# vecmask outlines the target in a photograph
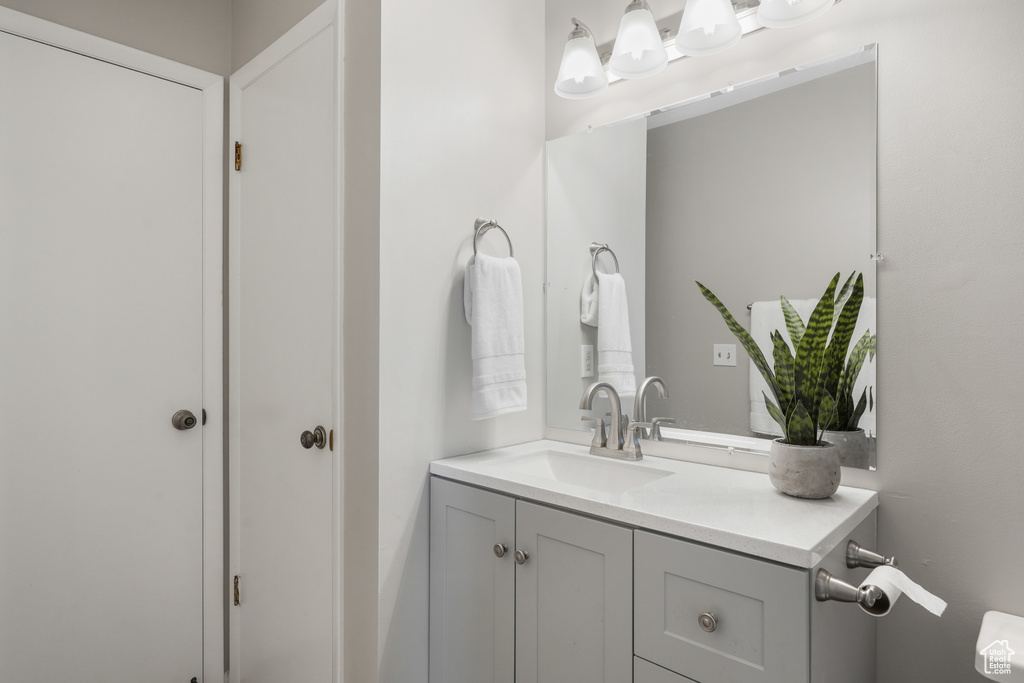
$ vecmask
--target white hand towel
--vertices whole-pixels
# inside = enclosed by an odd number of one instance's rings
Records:
[[[598,299],[598,381],[607,382],[615,388],[621,399],[634,396],[636,392],[636,379],[633,361],[628,310],[625,283],[621,275],[617,273],[611,274],[597,273],[599,294]]]
[[[581,294],[581,322],[592,327],[597,327],[599,322],[599,292],[598,283],[593,273],[590,273],[585,280],[583,286]]]
[[[464,288],[464,305],[466,317],[472,328],[471,349],[473,368],[473,385],[471,401],[471,419],[480,420],[527,409],[522,283],[519,265],[512,257],[498,258],[478,253],[467,266]]]

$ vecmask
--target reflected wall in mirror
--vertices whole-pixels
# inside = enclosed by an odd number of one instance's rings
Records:
[[[865,297],[854,340],[865,330],[875,333],[876,135],[876,46],[780,74],[628,121],[548,142],[548,425],[582,430],[579,396],[595,378],[582,377],[581,346],[596,345],[596,330],[580,323],[580,292],[591,266],[589,242],[607,242],[617,255],[626,284],[636,378],[662,376],[671,397],[649,396],[647,417],[664,416],[677,420],[665,438],[732,445],[765,453],[773,431],[764,423],[759,375],[716,311],[700,294],[695,279],[710,287],[748,330],[752,323],[748,303],[777,302],[780,295],[799,302],[819,296],[835,273],[864,272]],[[877,395],[873,360],[861,374],[860,385],[871,384],[875,404],[859,425],[876,435]],[[736,366],[713,364],[716,343],[736,346]],[[784,329],[780,309],[777,321],[759,314],[754,326]],[[632,414],[632,401],[623,401],[623,411]],[[591,414],[607,412],[606,402]]]

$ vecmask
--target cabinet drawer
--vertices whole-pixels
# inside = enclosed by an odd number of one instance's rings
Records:
[[[634,674],[633,683],[695,683],[690,679],[682,676],[650,663],[643,659],[638,657],[634,657]]]
[[[635,534],[634,591],[635,654],[702,683],[797,683],[808,680],[810,586],[807,572],[637,530]],[[699,619],[703,613],[714,613],[717,622],[712,632],[702,629]]]

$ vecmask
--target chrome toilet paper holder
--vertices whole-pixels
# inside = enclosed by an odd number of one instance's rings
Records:
[[[868,614],[885,615],[891,607],[891,600],[882,589],[875,585],[855,586],[836,577],[824,569],[819,569],[815,578],[815,597],[818,602],[831,601],[858,603]],[[873,568],[881,566],[897,567],[896,557],[888,557],[862,547],[855,541],[851,540],[847,545],[846,562],[848,568]]]
[[[894,556],[886,557],[882,554],[863,548],[857,541],[850,540],[847,546],[846,557],[846,563],[848,568],[875,568],[881,566],[890,566],[896,568],[898,565],[897,560]]]

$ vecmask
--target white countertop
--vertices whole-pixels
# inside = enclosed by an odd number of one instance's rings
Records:
[[[648,456],[639,462],[626,462],[590,455],[586,446],[542,440],[481,453],[432,461],[431,474],[642,528],[660,532],[799,567],[812,568],[878,506],[877,494],[873,491],[842,486],[831,498],[822,500],[797,499],[778,492],[764,474]],[[556,460],[571,463],[575,457],[598,460],[593,488],[558,479],[526,464],[541,461],[531,455],[546,451],[556,451]],[[593,460],[578,461],[585,469]]]

